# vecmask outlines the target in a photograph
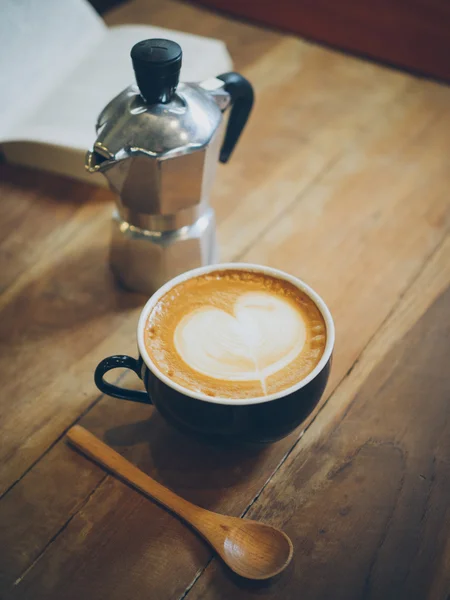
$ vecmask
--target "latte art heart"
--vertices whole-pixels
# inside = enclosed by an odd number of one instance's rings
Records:
[[[145,348],[151,361],[169,381],[177,384],[189,392],[200,393],[207,397],[237,400],[267,396],[289,388],[307,376],[319,362],[323,354],[327,338],[324,317],[311,297],[292,283],[266,273],[238,268],[219,269],[180,282],[166,291],[153,307],[148,317],[144,332]]]
[[[266,393],[266,379],[284,368],[302,351],[306,337],[306,328],[300,312],[284,299],[266,292],[247,292],[238,298],[233,307],[233,314],[212,306],[205,305],[184,316],[178,324],[174,333],[174,341],[175,347],[181,358],[189,367],[202,374],[216,379],[232,381],[260,381],[264,393]]]

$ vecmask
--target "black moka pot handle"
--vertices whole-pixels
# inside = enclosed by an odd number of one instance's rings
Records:
[[[247,121],[253,105],[254,99],[253,87],[248,80],[238,73],[230,72],[218,76],[217,78],[223,81],[225,91],[230,94],[231,104],[231,112],[222,147],[221,147],[219,160],[223,163],[227,162],[238,140]]]

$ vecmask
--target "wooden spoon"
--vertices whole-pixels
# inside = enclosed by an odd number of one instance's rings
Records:
[[[195,528],[216,551],[227,565],[235,572],[241,576],[251,579],[264,580],[279,574],[289,563],[293,554],[292,542],[286,534],[271,526],[254,521],[221,515],[199,507],[183,499],[148,476],[81,426],[74,426],[69,430],[67,435],[70,442],[83,453],[146,495],[153,498]]]

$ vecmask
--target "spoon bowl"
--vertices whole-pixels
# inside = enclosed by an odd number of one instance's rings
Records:
[[[286,568],[293,556],[293,546],[291,541],[285,533],[271,526],[258,522],[239,519],[232,519],[238,522],[231,526],[225,536],[223,550],[219,553],[226,564],[239,575],[250,579],[261,580],[273,577]]]

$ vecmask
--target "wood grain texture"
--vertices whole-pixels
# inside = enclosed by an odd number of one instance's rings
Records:
[[[62,236],[67,225],[72,223],[76,214],[84,204],[92,202],[97,192],[90,186],[77,185],[75,189],[72,181],[58,177],[51,177],[43,173],[0,164],[0,181],[2,181],[2,219],[0,223],[1,252],[0,256],[1,294],[10,286],[50,248],[54,250],[58,242],[54,233],[57,228]],[[43,210],[49,215],[48,219],[41,219]],[[37,237],[40,242],[37,248],[33,242]]]
[[[362,3],[355,0],[344,0],[338,3],[327,0],[317,0],[313,2],[306,0],[281,0],[276,3],[263,3],[241,2],[237,0],[200,0],[201,4],[222,10],[233,15],[247,18],[251,21],[292,32],[338,48],[354,52],[426,75],[450,81],[450,38],[448,33],[450,26],[450,7],[446,0],[420,0],[410,3],[400,0],[378,0],[368,3]]]
[[[236,516],[244,514],[276,470],[280,487],[285,469],[301,469],[310,444],[324,444],[330,423],[339,422],[362,383],[449,284],[448,261],[449,178],[448,157],[450,153],[449,89],[322,49],[293,38],[236,22],[183,3],[135,0],[110,13],[108,23],[140,21],[224,38],[239,69],[254,82],[257,95],[255,112],[230,164],[220,169],[214,190],[223,258],[268,263],[306,279],[323,295],[335,315],[338,337],[332,377],[326,396],[334,395],[302,438],[300,431],[259,453],[206,447],[173,431],[151,408],[99,396],[91,377],[97,361],[113,352],[135,353],[135,326],[145,298],[120,291],[113,282],[106,263],[112,195],[106,191],[4,166],[1,188],[15,231],[1,222],[0,254],[7,268],[1,271],[0,323],[2,395],[0,406],[2,437],[0,451],[0,597],[56,599],[150,597],[159,600],[180,598],[202,572],[212,555],[204,543],[172,517],[70,450],[62,439],[66,430],[77,420],[150,475],[185,498],[208,509]],[[432,586],[438,599],[445,581],[436,575]],[[269,497],[266,516],[282,515]],[[445,574],[448,557],[444,552],[436,569]],[[251,510],[255,512],[272,485],[268,485]],[[122,383],[139,387],[136,377],[127,375]]]
[[[340,598],[350,600],[359,598],[434,599],[446,598],[450,589],[449,559],[450,515],[450,422],[448,357],[450,352],[450,241],[439,252],[435,262],[410,293],[416,307],[433,301],[416,322],[411,317],[411,301],[406,299],[373,342],[362,360],[370,365],[369,373],[361,386],[358,376],[353,377],[353,389],[338,390],[318,417],[316,426],[310,429],[249,511],[251,518],[267,520],[284,528],[293,539],[296,555],[290,572],[264,589],[262,595],[266,598],[297,598],[300,589],[303,598]],[[246,598],[258,594],[258,589],[241,580],[234,580],[214,562],[187,597],[193,599]],[[373,366],[374,357],[382,342],[390,350]],[[444,268],[444,278],[435,271]],[[433,282],[432,292],[424,286]],[[388,340],[393,331],[396,340]]]

